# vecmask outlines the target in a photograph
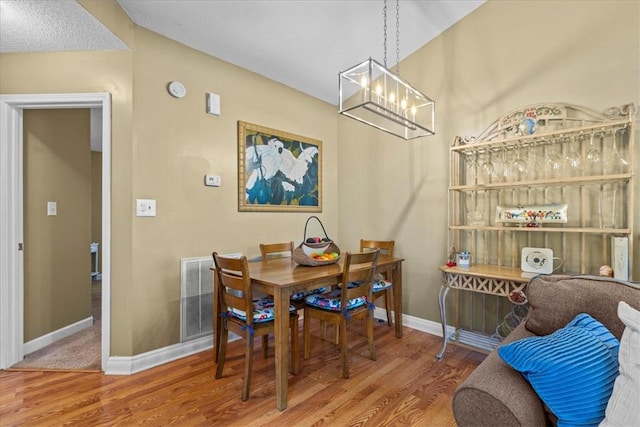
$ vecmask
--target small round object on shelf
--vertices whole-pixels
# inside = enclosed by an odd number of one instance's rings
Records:
[[[186,89],[185,87],[182,83],[175,81],[168,83],[167,89],[170,95],[171,95],[176,98],[183,98],[186,94]]]
[[[613,269],[608,265],[602,265],[599,270],[599,275],[602,276],[609,277],[613,277]]]
[[[530,135],[534,133],[536,129],[537,121],[536,119],[529,117],[524,117],[520,122],[518,126],[518,134],[521,135]]]

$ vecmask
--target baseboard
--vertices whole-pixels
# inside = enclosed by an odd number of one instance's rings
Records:
[[[172,345],[137,355],[128,357],[120,356],[110,356],[106,365],[105,375],[130,375],[200,352],[209,349],[213,347],[213,339],[211,335],[183,343]]]
[[[194,340],[169,346],[138,355],[128,357],[118,356],[112,356],[108,359],[105,374],[110,375],[130,375],[212,348],[213,344],[212,335]],[[407,315],[403,315],[403,325],[423,332],[442,337],[442,327],[440,323]],[[386,310],[383,308],[376,308],[374,315],[375,318],[386,319]],[[447,336],[454,331],[453,326],[447,326]],[[230,334],[230,341],[240,338],[234,334]]]
[[[442,337],[442,324],[439,322],[432,321],[404,314],[402,316],[403,325],[411,328],[417,330],[437,336]],[[376,307],[374,314],[374,318],[386,320],[387,317],[385,308],[380,307]],[[453,333],[455,330],[453,326],[447,324],[446,330],[447,336]]]
[[[93,316],[82,320],[32,340],[23,344],[23,354],[26,355],[32,353],[53,343],[93,325]]]

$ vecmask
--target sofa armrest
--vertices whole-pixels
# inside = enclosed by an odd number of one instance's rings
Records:
[[[542,402],[530,385],[519,373],[503,362],[495,349],[487,357],[456,390],[452,399],[453,411],[458,427],[475,426],[544,426],[549,423]],[[533,335],[522,324],[510,333],[504,343]]]

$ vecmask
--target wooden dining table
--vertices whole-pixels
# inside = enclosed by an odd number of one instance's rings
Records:
[[[289,358],[289,313],[290,297],[293,293],[312,290],[322,287],[338,285],[342,278],[342,259],[336,263],[319,266],[304,266],[296,264],[291,257],[284,257],[249,263],[250,277],[254,289],[273,296],[275,309],[275,368],[276,390],[276,408],[281,411],[287,409]],[[393,293],[395,332],[397,338],[402,338],[402,263],[404,259],[380,254],[377,271],[382,273],[387,272],[393,284]],[[221,324],[218,320],[221,309],[218,294],[217,274],[214,274],[214,311],[213,316],[215,340],[214,359],[218,360],[219,341]]]

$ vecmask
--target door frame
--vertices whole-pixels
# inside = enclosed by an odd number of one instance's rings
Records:
[[[66,93],[64,94],[28,94],[0,95],[0,369],[5,369],[22,360],[24,355],[24,252],[18,248],[23,241],[23,109],[34,109],[102,108],[102,139],[103,143],[102,162],[102,297],[101,363],[102,370],[106,371],[107,364],[110,353],[111,261],[111,123],[111,93]]]

